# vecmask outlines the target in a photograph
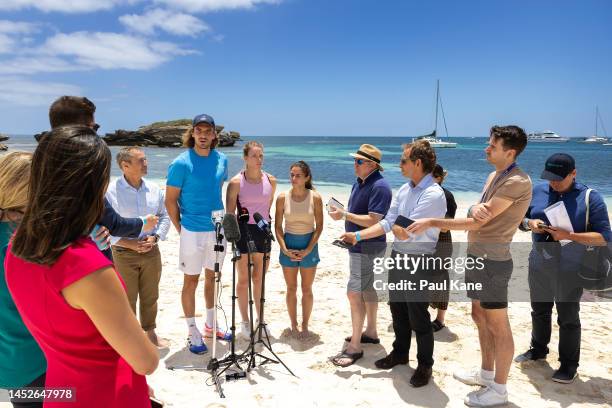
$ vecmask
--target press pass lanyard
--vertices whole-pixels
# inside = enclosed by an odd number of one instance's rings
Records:
[[[480,203],[486,202],[485,201],[485,199],[490,191],[492,191],[495,186],[502,180],[517,166],[516,162],[513,162],[509,167],[504,170],[501,174],[496,177],[486,189],[483,194],[481,198]]]

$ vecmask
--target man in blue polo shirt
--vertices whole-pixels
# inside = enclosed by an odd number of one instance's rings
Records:
[[[373,260],[384,252],[386,236],[381,236],[362,241],[349,249],[349,262],[350,276],[347,287],[347,296],[350,302],[352,326],[352,335],[346,339],[349,343],[346,349],[331,360],[336,365],[345,367],[350,365],[363,356],[361,343],[379,343],[376,325],[378,300],[373,287]],[[381,174],[382,168],[381,164],[382,153],[375,146],[368,144],[363,144],[355,154],[351,154],[354,158],[354,168],[357,179],[352,188],[347,210],[331,207],[330,216],[335,220],[345,219],[345,231],[354,232],[370,227],[383,219],[390,207],[392,198],[392,192],[388,183]],[[362,334],[364,319],[366,319],[366,329]],[[369,243],[363,247],[362,243]]]
[[[179,267],[184,274],[184,279],[181,300],[189,332],[188,345],[191,352],[198,354],[205,353],[207,349],[195,321],[195,294],[201,270],[205,268],[205,287],[204,292],[207,311],[205,326],[205,334],[211,337],[214,318],[214,266],[217,254],[214,250],[216,239],[215,225],[212,220],[213,212],[225,209],[221,197],[223,184],[228,178],[228,161],[226,156],[215,149],[218,141],[214,120],[210,115],[202,114],[195,117],[191,127],[183,137],[183,145],[189,148],[171,163],[168,173],[165,203],[169,217],[180,235]],[[217,329],[216,337],[227,341],[230,335],[223,330]],[[220,255],[219,264],[223,263],[224,251]]]
[[[579,315],[580,301],[583,290],[575,278],[580,267],[584,245],[601,245],[612,240],[609,217],[605,202],[597,191],[591,190],[588,197],[589,207],[588,213],[589,225],[587,233],[587,186],[575,181],[577,174],[573,157],[563,153],[556,153],[547,159],[541,178],[549,181],[534,186],[532,200],[521,226],[522,230],[531,230],[534,244],[530,254],[528,274],[532,311],[532,333],[530,349],[515,358],[517,362],[542,359],[546,357],[551,336],[551,318],[553,305],[556,305],[559,327],[559,354],[560,368],[553,373],[552,380],[561,383],[571,383],[576,376],[579,363],[581,335],[581,327]],[[573,231],[567,231],[551,224],[544,211],[548,207],[558,202],[563,202],[570,220]],[[558,242],[567,240],[580,244],[562,245]]]

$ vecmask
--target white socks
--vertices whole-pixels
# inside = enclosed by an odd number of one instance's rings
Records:
[[[191,318],[186,318],[186,322],[188,326],[189,334],[189,339],[192,345],[200,345],[203,343],[202,338],[202,336],[196,324],[195,317],[189,317]]]
[[[481,368],[480,375],[482,379],[491,383],[489,387],[499,394],[502,395],[506,394],[507,391],[506,384],[499,384],[494,381],[495,375],[495,373],[496,372],[482,369]]]
[[[505,395],[507,391],[506,384],[499,384],[495,382],[493,382],[490,386],[494,391],[501,395]]]
[[[493,382],[495,376],[495,372],[493,371],[485,370],[481,368],[480,373],[480,375],[483,380]]]

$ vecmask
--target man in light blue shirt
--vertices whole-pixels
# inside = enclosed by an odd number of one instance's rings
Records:
[[[188,346],[191,353],[200,354],[208,352],[195,321],[195,294],[202,269],[206,270],[204,292],[206,307],[205,335],[212,337],[215,317],[214,300],[214,287],[215,283],[214,266],[218,258],[220,267],[222,267],[225,252],[215,253],[216,237],[215,226],[212,221],[213,213],[224,210],[222,198],[222,186],[228,178],[228,160],[224,154],[215,149],[218,139],[214,119],[205,113],[193,118],[192,124],[183,137],[183,145],[189,149],[177,157],[169,166],[166,193],[166,207],[171,220],[180,235],[179,266],[184,275],[181,299],[188,330]],[[232,336],[216,324],[216,337],[228,341]]]
[[[109,202],[117,213],[124,217],[136,217],[154,213],[159,219],[158,225],[152,231],[142,232],[137,239],[122,238],[111,236],[111,242],[115,266],[125,282],[129,302],[135,314],[137,301],[140,297],[139,308],[141,326],[153,343],[158,346],[167,346],[166,342],[158,338],[155,332],[159,286],[162,268],[161,257],[157,244],[159,240],[165,240],[170,226],[170,221],[164,203],[164,193],[156,184],[142,178],[147,174],[147,159],[144,152],[139,147],[127,147],[121,149],[117,155],[117,162],[123,174],[120,178],[110,183],[106,195]]]
[[[389,369],[399,364],[407,364],[412,332],[416,333],[418,365],[410,380],[410,384],[417,388],[427,384],[432,374],[434,341],[428,308],[429,302],[425,292],[419,289],[420,282],[429,280],[434,272],[431,268],[423,267],[427,260],[434,253],[439,234],[439,228],[430,228],[421,236],[410,235],[406,232],[407,222],[424,217],[444,217],[446,210],[446,200],[443,190],[433,179],[431,174],[436,163],[436,153],[427,141],[418,141],[410,145],[405,145],[400,167],[403,175],[411,180],[400,188],[393,200],[385,218],[378,223],[362,231],[345,233],[342,238],[351,244],[393,231],[395,237],[391,258],[399,261],[389,268],[389,295],[395,338],[392,351],[386,357],[376,361],[375,365],[382,369]],[[394,290],[391,285],[408,281],[417,286]],[[406,261],[417,260],[421,262],[420,267]]]

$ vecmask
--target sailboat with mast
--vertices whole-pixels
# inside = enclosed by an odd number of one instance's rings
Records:
[[[607,144],[609,142],[605,128],[602,120],[598,110],[598,106],[596,106],[595,125],[595,132],[594,136],[588,137],[581,141],[582,143],[599,144]],[[606,137],[598,136],[598,125],[601,120],[601,126],[604,133]]]
[[[442,114],[443,121],[446,134],[446,137],[448,137],[448,133],[446,121],[441,98],[440,97],[440,91],[439,80],[437,80],[436,95],[435,123],[435,127],[432,133],[414,138],[413,137],[413,142],[419,140],[427,140],[433,148],[456,148],[458,143],[444,141],[437,137],[438,117],[439,107]]]

